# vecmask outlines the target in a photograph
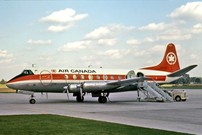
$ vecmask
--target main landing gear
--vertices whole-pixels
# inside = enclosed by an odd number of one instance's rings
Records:
[[[80,94],[76,96],[77,103],[78,102],[83,102],[84,100],[84,96],[83,95],[81,96]]]
[[[100,103],[106,103],[107,101],[107,100],[106,96],[99,96],[98,101]]]
[[[98,102],[101,103],[106,103],[107,102],[107,98],[109,95],[109,93],[102,92],[104,93],[101,93],[98,99]]]
[[[83,102],[84,101],[84,97],[86,94],[84,91],[83,93],[81,89],[79,94],[78,92],[76,95],[75,94],[77,102]]]
[[[105,96],[99,96],[98,101],[100,103],[106,103],[107,101],[107,97]],[[76,98],[77,102],[83,102],[84,100],[84,96],[77,95]]]
[[[101,103],[106,103],[107,102],[107,98],[109,95],[109,93],[100,93],[95,96],[92,97],[98,97],[98,102]],[[78,93],[73,96],[77,96],[76,97],[77,102],[83,102],[84,100],[85,93],[79,94],[81,93]]]

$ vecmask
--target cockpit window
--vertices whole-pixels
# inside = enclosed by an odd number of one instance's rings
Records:
[[[22,73],[22,75],[32,75],[34,73],[30,70],[24,70]]]
[[[34,75],[34,73],[30,70],[24,70],[22,73],[16,76],[9,81],[11,81],[17,78],[24,76],[30,75]]]

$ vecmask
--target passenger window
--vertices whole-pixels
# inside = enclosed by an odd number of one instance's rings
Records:
[[[106,80],[108,79],[107,75],[103,75],[103,79]]]
[[[81,77],[81,80],[84,80],[85,79],[84,75],[79,76]]]
[[[118,79],[121,80],[122,78],[121,74],[120,76],[119,74]]]
[[[68,79],[68,75],[67,74],[64,76],[67,81]]]
[[[93,80],[93,75],[91,74],[89,74],[88,78],[90,79],[88,80]]]
[[[97,80],[100,80],[100,76],[98,75],[96,76]]]
[[[73,78],[75,81],[77,78],[77,77],[74,73]]]

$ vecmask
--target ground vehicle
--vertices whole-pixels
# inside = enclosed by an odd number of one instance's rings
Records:
[[[179,90],[173,89],[175,90],[163,90],[166,92],[171,96],[174,98],[172,99],[178,102],[182,101],[186,101],[188,98],[187,94],[185,90]]]

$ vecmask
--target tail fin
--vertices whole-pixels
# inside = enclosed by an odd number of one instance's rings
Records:
[[[172,72],[176,71],[180,69],[180,67],[177,54],[175,46],[173,43],[169,43],[167,46],[163,59],[160,64],[157,64],[159,65],[143,68],[142,69],[158,70],[160,71],[171,72]]]

